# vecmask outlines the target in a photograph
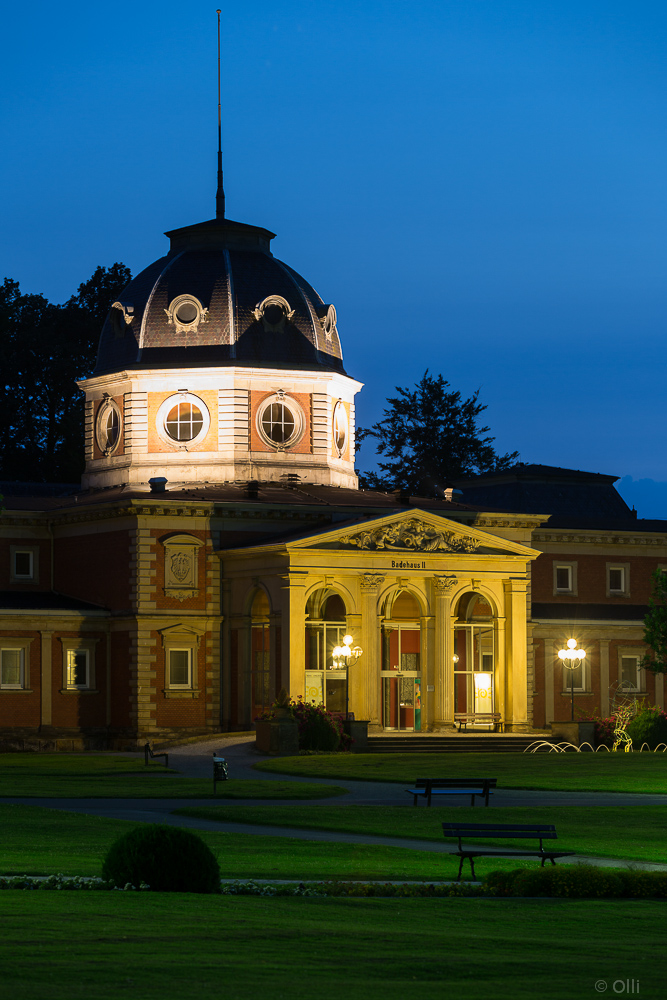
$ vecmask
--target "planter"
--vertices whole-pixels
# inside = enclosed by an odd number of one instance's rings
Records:
[[[576,721],[558,722],[554,721],[550,723],[552,734],[552,739],[557,742],[568,742],[579,748],[583,743],[588,743],[595,750],[595,723],[591,721],[580,722]]]
[[[369,724],[367,720],[351,720],[343,720],[343,725],[345,733],[351,736],[354,741],[351,748],[352,753],[368,752],[368,726]]]
[[[256,733],[256,749],[261,753],[272,755],[298,755],[298,723],[288,712],[284,717],[268,720],[257,721],[255,725]]]

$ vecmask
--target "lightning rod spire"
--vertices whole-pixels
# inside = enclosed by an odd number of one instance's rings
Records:
[[[217,9],[217,16],[218,61],[218,155],[217,178],[216,207],[216,219],[224,219],[225,215],[225,198],[223,186],[222,152],[221,131],[221,52],[220,29],[220,20],[221,10]]]

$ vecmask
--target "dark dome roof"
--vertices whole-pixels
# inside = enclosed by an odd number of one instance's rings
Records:
[[[127,368],[168,368],[231,365],[306,369],[321,368],[344,372],[333,306],[326,305],[314,290],[298,273],[272,256],[269,244],[274,235],[267,230],[227,220],[213,220],[166,233],[172,242],[169,254],[149,266],[130,282],[112,308],[101,333],[95,375]]]

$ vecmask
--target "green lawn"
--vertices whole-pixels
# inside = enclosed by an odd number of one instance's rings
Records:
[[[418,778],[475,777],[496,777],[501,787],[512,788],[575,791],[607,791],[667,794],[667,754],[634,753],[630,754],[590,753],[546,754],[466,753],[456,754],[406,753],[402,754],[343,754],[289,757],[263,761],[254,765],[255,769],[304,777],[411,783]]]
[[[223,877],[236,879],[269,878],[301,879],[444,880],[455,878],[459,863],[440,854],[376,845],[319,842],[268,836],[196,831],[211,848],[218,859]],[[137,824],[127,821],[110,819],[35,806],[0,805],[0,875],[23,874],[40,875],[58,873],[70,875],[99,876],[103,857],[111,842]],[[481,874],[503,865],[494,863],[479,868]]]
[[[406,996],[434,1000],[463,995],[468,1000],[564,1000],[597,996],[595,984],[604,979],[612,996],[614,981],[638,980],[640,998],[664,997],[664,970],[656,955],[656,934],[664,919],[664,904],[658,902],[453,899],[296,899],[112,893],[2,892],[4,924],[0,942],[3,994],[13,1000],[115,1000],[122,996],[139,1000],[187,1000],[199,996],[224,996],[225,1000],[254,1000],[259,995],[275,1000],[339,1000],[342,993],[351,1000],[405,1000]]]
[[[0,797],[97,798],[213,798],[213,779],[196,779],[183,777],[174,769],[152,762],[146,767],[142,759],[104,755],[26,754],[0,754]],[[216,798],[312,799],[346,794],[344,788],[302,782],[259,779],[253,780],[231,780],[217,784]]]
[[[408,837],[444,843],[441,822],[491,822],[548,823],[556,826],[558,840],[555,845],[584,855],[667,863],[667,806],[607,807],[497,807],[481,808],[436,806],[424,808],[351,805],[307,807],[306,806],[187,807],[176,810],[177,814],[228,821],[358,833],[376,836]],[[521,847],[521,842],[503,841],[509,847]]]

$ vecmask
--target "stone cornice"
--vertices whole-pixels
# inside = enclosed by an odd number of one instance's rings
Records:
[[[553,529],[545,532],[535,532],[533,536],[533,543],[567,543],[601,545],[608,546],[612,545],[663,546],[667,544],[667,533],[661,535],[653,534],[641,534],[603,531],[595,532],[588,530],[577,531],[573,529]]]

